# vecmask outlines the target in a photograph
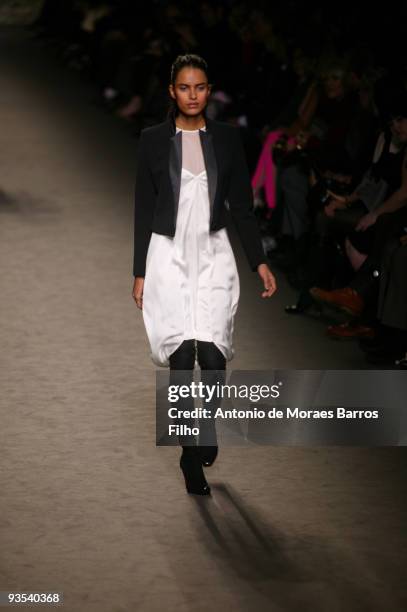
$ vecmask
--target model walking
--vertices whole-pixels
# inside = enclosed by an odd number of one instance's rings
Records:
[[[226,229],[228,207],[234,221],[251,269],[258,272],[264,285],[263,297],[270,297],[276,290],[275,278],[267,265],[255,216],[252,211],[253,203],[251,183],[238,128],[206,117],[205,110],[211,90],[206,62],[197,55],[178,56],[172,66],[169,90],[172,105],[166,121],[142,131],[139,144],[135,197],[134,258],[134,278],[133,297],[142,311],[153,362],[158,366],[169,366],[173,377],[180,370],[193,371],[197,359],[203,377],[213,378],[214,370],[220,375],[233,356],[233,330],[239,295],[239,278],[235,260]],[[183,450],[180,463],[188,492],[203,495],[211,493],[201,466],[213,465],[218,452],[214,424],[209,422],[200,431],[199,443],[191,436],[179,437]]]

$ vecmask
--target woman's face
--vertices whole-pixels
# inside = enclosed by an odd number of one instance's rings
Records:
[[[407,142],[407,118],[400,116],[391,120],[390,125],[391,131],[393,135],[399,143],[403,143],[403,144]]]
[[[324,89],[325,95],[330,99],[337,99],[342,97],[345,93],[343,78],[344,76],[343,72],[334,70],[327,72],[322,78]]]
[[[184,67],[179,71],[174,85],[170,84],[169,91],[172,98],[176,101],[179,111],[185,115],[190,117],[197,116],[202,113],[207,104],[211,87],[208,82],[205,72],[200,69],[191,67]]]

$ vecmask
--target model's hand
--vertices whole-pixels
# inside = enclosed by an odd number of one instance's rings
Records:
[[[276,281],[274,276],[266,263],[261,263],[257,269],[258,273],[262,280],[264,284],[265,290],[262,294],[262,297],[271,297],[277,288]]]
[[[135,277],[133,288],[132,295],[139,309],[142,309],[143,292],[144,282],[144,278],[142,277]]]
[[[378,216],[375,212],[369,212],[369,213],[363,216],[359,221],[355,228],[357,232],[358,231],[364,231],[376,223]]]

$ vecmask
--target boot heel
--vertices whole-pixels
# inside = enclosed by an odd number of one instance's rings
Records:
[[[210,488],[205,478],[202,467],[201,458],[196,447],[184,447],[180,460],[180,467],[184,476],[186,489],[189,494],[202,495],[210,495]]]

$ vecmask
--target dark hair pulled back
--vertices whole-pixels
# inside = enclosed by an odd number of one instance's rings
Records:
[[[183,68],[188,67],[196,68],[202,70],[205,74],[209,82],[208,66],[206,61],[200,56],[196,54],[186,54],[182,55],[178,55],[171,67],[170,80],[171,84],[175,86],[176,79],[178,74]],[[174,122],[178,112],[178,107],[176,101],[171,97],[169,103],[168,117],[171,117]]]

